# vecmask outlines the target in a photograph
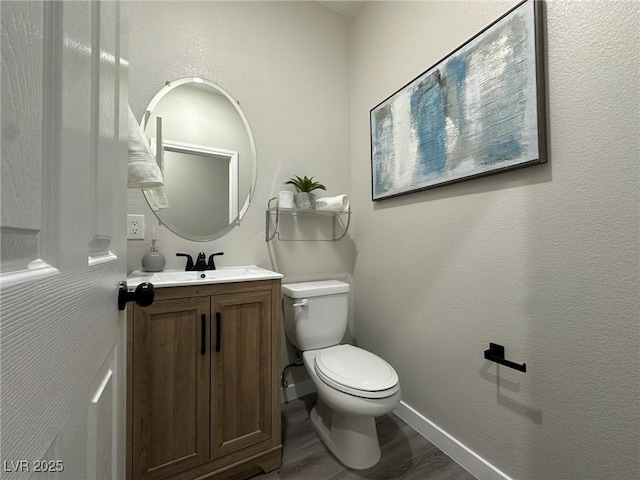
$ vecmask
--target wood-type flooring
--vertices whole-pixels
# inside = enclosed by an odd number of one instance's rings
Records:
[[[316,395],[311,394],[282,405],[283,447],[283,466],[270,474],[253,477],[258,480],[405,480],[474,480],[475,478],[436,447],[425,439],[395,415],[391,414],[376,419],[382,454],[379,463],[367,470],[352,470],[339,463],[321,441],[313,429],[309,417],[309,412],[316,402]]]

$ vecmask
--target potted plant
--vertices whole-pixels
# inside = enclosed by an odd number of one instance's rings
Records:
[[[295,187],[297,191],[294,195],[294,200],[297,208],[304,209],[310,209],[314,208],[315,196],[312,192],[317,189],[326,190],[326,188],[323,184],[313,181],[313,177],[309,178],[306,176],[303,177],[295,176],[286,181],[285,184],[290,184]]]

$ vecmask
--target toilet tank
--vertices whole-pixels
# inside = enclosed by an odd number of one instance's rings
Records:
[[[284,316],[286,334],[290,342],[298,349],[304,351],[322,348],[339,344],[347,330],[349,284],[335,280],[320,281],[286,284],[282,285]]]

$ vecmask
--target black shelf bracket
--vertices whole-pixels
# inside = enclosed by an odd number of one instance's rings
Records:
[[[505,359],[505,351],[504,346],[494,343],[490,343],[490,348],[484,351],[484,358],[497,363],[522,372],[526,372],[526,363],[520,364],[510,361]]]

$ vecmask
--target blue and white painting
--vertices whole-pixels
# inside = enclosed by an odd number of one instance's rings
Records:
[[[534,0],[527,0],[457,50],[371,110],[372,175],[373,201],[474,177],[544,161],[542,102],[536,53],[536,17]]]

